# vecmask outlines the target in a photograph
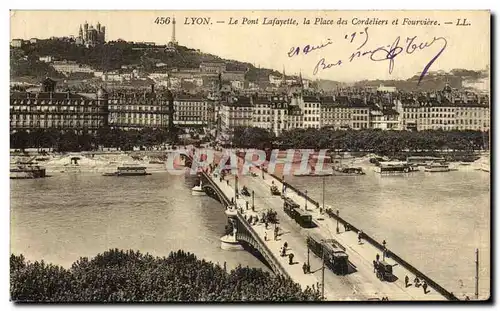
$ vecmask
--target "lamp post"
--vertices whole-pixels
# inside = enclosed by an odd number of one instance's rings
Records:
[[[387,244],[385,240],[384,239],[382,243],[383,245],[383,261],[385,260],[386,254],[386,244]]]
[[[307,252],[308,250],[307,255],[307,262],[308,272],[310,272],[310,249],[308,244],[307,247]]]
[[[336,233],[338,234],[340,233],[339,224],[339,210],[337,210],[336,213],[337,217],[336,228]]]
[[[477,248],[475,252],[476,257],[475,262],[475,296],[476,300],[478,299],[478,295],[479,287],[478,289],[479,281],[479,252]]]
[[[238,199],[238,175],[235,175],[235,199]]]
[[[322,213],[325,208],[325,176],[323,176],[323,184],[322,201],[323,201],[322,204],[322,209],[320,209],[320,213]],[[337,227],[338,229],[338,224]],[[337,231],[338,233],[338,230]]]
[[[306,198],[308,198],[307,193],[309,191],[305,190],[305,209],[307,212],[307,203],[308,199]]]
[[[256,210],[255,209],[254,202],[254,190],[252,190],[252,211]]]
[[[322,244],[322,300],[325,300],[324,290],[325,284],[324,274],[325,274],[325,256],[324,244]]]

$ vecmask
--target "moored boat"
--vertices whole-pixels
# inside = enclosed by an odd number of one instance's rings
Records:
[[[319,171],[316,171],[315,166],[311,166],[310,172],[294,172],[293,175],[297,177],[315,177],[332,176],[333,174],[332,172],[323,170]]]
[[[443,157],[425,156],[408,156],[406,162],[411,165],[418,166],[426,166],[434,162],[441,162],[445,161]]]
[[[19,162],[10,167],[10,179],[28,179],[43,178],[47,177],[46,173],[46,169],[32,162]]]
[[[409,173],[414,171],[417,170],[414,166],[409,164],[409,163],[402,161],[393,161],[389,162],[380,162],[378,166],[374,169],[376,173],[385,174],[400,174]]]
[[[332,168],[333,170],[333,175],[336,176],[350,176],[365,175],[365,173],[361,167],[340,166],[339,166],[336,166]]]
[[[449,172],[450,170],[450,168],[448,164],[443,162],[439,163],[440,162],[433,162],[433,163],[426,165],[424,169],[426,173],[427,172]]]
[[[104,173],[103,176],[140,176],[151,175],[151,174],[146,172],[146,167],[138,166],[120,166],[122,167],[118,167],[116,171],[111,173]]]

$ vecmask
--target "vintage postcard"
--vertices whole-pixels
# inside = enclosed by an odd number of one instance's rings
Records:
[[[128,302],[381,301],[488,301],[491,295],[490,126],[490,11],[39,11],[11,10],[10,49],[10,295],[13,302]]]

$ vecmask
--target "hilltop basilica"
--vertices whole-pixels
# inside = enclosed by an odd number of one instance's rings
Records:
[[[105,26],[100,26],[102,25],[98,22],[95,29],[91,24],[90,27],[87,21],[83,24],[83,28],[80,24],[78,38],[76,39],[76,43],[88,47],[94,46],[105,43]]]

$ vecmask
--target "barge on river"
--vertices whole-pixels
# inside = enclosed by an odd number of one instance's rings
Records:
[[[151,175],[151,174],[146,172],[146,167],[138,166],[120,166],[122,167],[118,167],[116,171],[111,173],[104,173],[103,176],[140,176]]]
[[[383,175],[390,174],[403,174],[412,172],[418,170],[417,166],[412,165],[407,162],[380,162],[378,166],[374,168],[376,172]]]
[[[448,172],[451,170],[448,164],[443,162],[439,163],[437,162],[433,162],[435,163],[431,163],[425,166],[424,170],[426,171],[424,172]]]
[[[426,166],[434,162],[444,162],[445,159],[443,157],[423,156],[410,156],[408,157],[407,158],[407,163],[411,165],[420,166]]]

